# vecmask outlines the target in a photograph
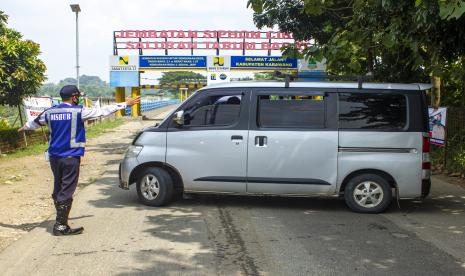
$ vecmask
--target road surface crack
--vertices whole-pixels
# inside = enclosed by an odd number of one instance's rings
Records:
[[[225,232],[224,232],[227,244],[217,248],[219,255],[223,255],[224,257],[229,256],[231,261],[235,264],[239,265],[243,274],[252,276],[259,275],[259,270],[254,260],[250,255],[248,251],[244,241],[239,231],[235,225],[233,219],[229,210],[219,207],[218,206],[219,217],[222,228]]]

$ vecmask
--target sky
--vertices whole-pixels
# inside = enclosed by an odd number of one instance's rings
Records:
[[[8,26],[15,29],[23,34],[24,38],[30,39],[40,44],[42,53],[40,57],[45,63],[47,67],[47,82],[57,82],[67,77],[75,77],[76,56],[75,41],[75,15],[71,10],[69,5],[78,3],[82,9],[79,14],[80,52],[80,74],[100,76],[104,81],[109,81],[109,57],[112,53],[113,31],[118,30],[257,30],[253,23],[252,10],[247,8],[247,0],[79,0],[72,1],[66,0],[1,0],[0,9],[9,16]]]

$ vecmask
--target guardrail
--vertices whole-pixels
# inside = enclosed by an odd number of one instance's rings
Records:
[[[180,103],[180,100],[178,99],[175,99],[171,100],[151,101],[146,101],[142,100],[141,105],[141,111],[142,113],[148,111],[163,107]],[[126,114],[126,116],[130,116],[131,114],[131,107],[127,107],[125,110]]]

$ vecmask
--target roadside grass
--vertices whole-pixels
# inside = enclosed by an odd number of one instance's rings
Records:
[[[30,156],[34,155],[43,154],[47,148],[47,144],[41,143],[43,144],[39,144],[29,145],[28,147],[11,152],[10,153],[2,154],[0,160],[11,160],[19,158],[26,156]]]
[[[124,120],[120,118],[116,118],[118,119],[110,120],[105,120],[101,122],[94,125],[92,125],[86,128],[86,137],[87,139],[92,138],[94,138],[101,135],[101,134],[105,133],[105,130],[110,129],[112,129],[120,126],[124,124]]]
[[[124,119],[118,118],[114,120],[105,120],[90,126],[86,127],[86,138],[91,139],[99,136],[103,134],[108,129],[112,129],[122,125],[124,123]],[[40,154],[44,154],[44,153],[48,146],[45,142],[40,144],[36,144],[28,146],[27,148],[19,149],[13,152],[1,155],[0,160],[11,160],[27,156],[31,156]]]

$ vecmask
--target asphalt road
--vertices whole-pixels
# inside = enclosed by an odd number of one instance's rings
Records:
[[[337,199],[217,196],[196,196],[190,199],[182,199],[165,208],[148,207],[139,204],[134,186],[129,192],[118,189],[117,162],[121,157],[121,150],[115,151],[112,142],[89,150],[102,150],[108,153],[107,171],[99,180],[83,189],[76,196],[70,224],[85,226],[85,231],[82,235],[70,237],[53,237],[50,230],[53,224],[53,216],[48,220],[0,253],[0,275],[230,275],[465,275],[465,190],[435,179],[433,196],[423,202],[401,200],[401,210],[394,203],[384,215],[366,215],[350,212],[342,201]],[[115,131],[115,137],[121,145],[128,142],[129,137],[119,138]]]

